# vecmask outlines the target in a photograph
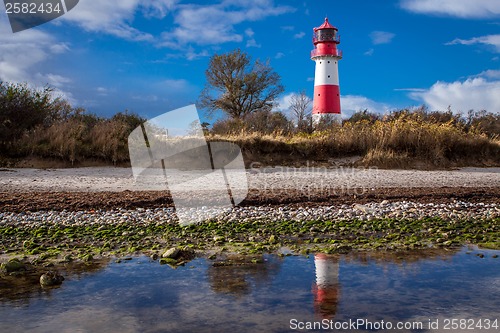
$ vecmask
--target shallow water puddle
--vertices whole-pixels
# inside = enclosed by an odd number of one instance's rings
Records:
[[[278,332],[303,331],[308,328],[336,331],[365,331],[388,331],[388,325],[413,325],[413,329],[397,329],[401,332],[452,331],[444,329],[448,319],[468,319],[467,324],[497,320],[500,326],[500,258],[493,258],[500,252],[465,248],[456,252],[444,251],[413,252],[401,254],[376,253],[335,256],[313,255],[306,257],[291,257],[264,256],[264,262],[232,265],[213,265],[213,261],[198,258],[175,270],[144,257],[118,263],[113,262],[99,270],[68,276],[60,288],[47,290],[39,289],[9,297],[0,296],[0,332]],[[496,332],[500,330],[493,327],[480,332]],[[354,321],[360,326],[351,326]]]

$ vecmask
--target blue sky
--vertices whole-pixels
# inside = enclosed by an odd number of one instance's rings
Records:
[[[347,115],[364,108],[381,113],[400,108],[425,104],[432,110],[444,110],[450,105],[455,112],[484,109],[496,113],[500,112],[500,0],[336,0],[288,0],[229,0],[207,1],[167,0],[80,0],[79,4],[68,14],[44,25],[15,34],[11,32],[3,7],[0,16],[0,81],[25,82],[38,87],[48,83],[75,106],[81,106],[91,112],[107,116],[128,109],[148,118],[195,102],[205,83],[204,73],[211,55],[240,48],[248,52],[254,59],[269,60],[271,65],[281,76],[286,89],[279,101],[278,109],[286,110],[292,94],[304,90],[311,97],[313,89],[314,63],[310,59],[312,28],[322,24],[325,16],[339,29],[344,57],[339,64],[340,86],[343,112]]]

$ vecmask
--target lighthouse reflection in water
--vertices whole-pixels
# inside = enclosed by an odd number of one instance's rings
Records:
[[[324,319],[332,319],[335,315],[337,311],[337,305],[340,298],[339,271],[339,258],[320,253],[315,255],[314,257],[316,276],[316,281],[313,285],[312,289],[314,296],[314,313]]]

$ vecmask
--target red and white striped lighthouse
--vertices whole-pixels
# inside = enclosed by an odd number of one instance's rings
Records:
[[[316,64],[314,86],[313,112],[313,122],[316,124],[324,118],[341,123],[341,111],[338,68],[338,62],[342,57],[342,52],[336,48],[340,41],[338,34],[338,29],[330,24],[327,17],[321,26],[314,28],[313,43],[315,48],[311,53],[311,58]]]

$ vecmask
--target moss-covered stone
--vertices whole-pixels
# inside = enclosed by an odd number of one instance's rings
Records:
[[[12,259],[7,262],[1,264],[0,266],[0,270],[6,273],[10,273],[15,272],[26,270],[26,268],[25,264],[20,261],[19,259],[15,258],[16,259]]]
[[[302,221],[278,220],[246,221],[214,221],[183,227],[177,224],[153,221],[148,225],[120,224],[116,225],[58,226],[31,228],[19,226],[0,226],[1,243],[0,254],[36,256],[47,260],[61,258],[68,255],[82,259],[87,254],[97,254],[101,256],[110,256],[117,254],[124,256],[132,254],[157,252],[161,255],[160,249],[171,247],[201,251],[210,250],[257,254],[276,251],[284,245],[298,253],[307,248],[325,249],[333,253],[348,251],[352,249],[375,250],[417,249],[427,247],[456,247],[466,244],[477,244],[485,248],[500,249],[500,217],[486,220],[465,220],[449,221],[437,218],[425,218],[420,220],[398,219],[383,219],[370,221],[320,220]]]
[[[161,258],[159,261],[159,263],[163,265],[166,264],[170,265],[175,266],[178,264],[178,261],[172,258]]]

